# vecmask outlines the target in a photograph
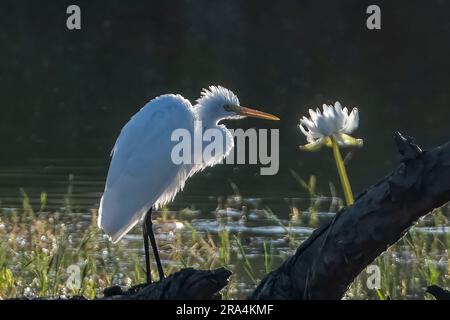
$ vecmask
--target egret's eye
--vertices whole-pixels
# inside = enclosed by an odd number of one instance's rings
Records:
[[[228,105],[225,105],[223,106],[224,110],[228,112],[232,112],[233,111],[232,106],[227,104]]]

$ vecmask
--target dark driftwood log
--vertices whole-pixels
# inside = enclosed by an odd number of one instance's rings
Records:
[[[450,301],[450,291],[444,289],[436,285],[430,285],[432,286],[428,286],[426,292],[434,296],[436,300],[446,300]]]
[[[250,299],[338,299],[342,298],[353,279],[369,264],[390,246],[399,240],[420,217],[441,206],[450,200],[450,143],[441,146],[429,151],[423,151],[408,138],[404,138],[401,134],[396,133],[396,142],[402,158],[400,166],[390,174],[358,196],[352,206],[341,210],[330,223],[318,229],[299,247],[294,255],[289,258],[277,269],[266,276],[252,294]]]
[[[153,283],[149,285],[140,285],[133,287],[126,291],[117,286],[106,289],[104,299],[110,300],[114,299],[151,300],[213,300],[222,298],[218,292],[227,285],[231,272],[223,268],[212,270],[196,270],[187,268],[173,274],[159,282]]]

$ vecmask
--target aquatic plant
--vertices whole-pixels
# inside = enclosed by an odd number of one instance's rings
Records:
[[[309,110],[310,118],[304,117],[300,120],[299,128],[306,137],[308,144],[299,147],[305,151],[316,151],[322,148],[322,146],[331,147],[342,185],[347,205],[351,205],[354,201],[352,192],[342,156],[340,151],[340,147],[357,146],[359,147],[363,145],[363,140],[354,138],[348,134],[356,130],[359,124],[359,116],[358,109],[354,108],[349,115],[347,107],[342,108],[340,103],[336,102],[334,106],[324,104],[322,113],[318,107],[315,112],[311,109]]]

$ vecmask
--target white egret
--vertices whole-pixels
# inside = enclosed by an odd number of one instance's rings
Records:
[[[141,220],[143,220],[143,230],[147,283],[151,282],[150,262],[148,242],[150,239],[160,278],[165,278],[153,232],[151,214],[153,206],[156,209],[171,201],[184,186],[186,180],[195,173],[209,166],[215,165],[228,155],[234,145],[233,137],[224,125],[219,124],[220,120],[241,118],[246,116],[274,120],[280,119],[270,114],[241,106],[237,97],[233,92],[220,86],[211,86],[203,91],[194,106],[180,95],[168,94],[157,97],[149,102],[123,127],[112,151],[112,158],[109,169],[104,193],[100,201],[98,224],[114,243],[118,242],[123,236]],[[175,164],[170,157],[175,142],[170,139],[174,130],[182,128],[193,134],[200,122],[204,131],[208,129],[218,129],[223,134],[225,145],[223,153],[217,154],[206,162]]]

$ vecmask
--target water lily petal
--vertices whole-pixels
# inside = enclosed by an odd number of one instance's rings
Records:
[[[333,127],[330,122],[329,119],[324,116],[321,117],[317,119],[317,128],[320,133],[325,136],[327,136],[333,133]]]
[[[298,126],[304,135],[307,136],[309,135],[309,131],[306,130],[301,123],[298,125]]]
[[[309,119],[305,117],[303,117],[300,121],[301,124],[306,126],[307,129],[311,132],[317,132],[318,134],[318,129],[316,125]]]
[[[327,115],[329,113],[329,109],[328,105],[324,104],[323,105],[322,107],[323,111],[323,115]]]
[[[305,123],[310,123],[310,120],[306,118],[300,120],[300,124],[298,126],[303,134],[304,134],[308,143],[311,143],[320,138],[323,137],[320,133],[309,129],[309,128]],[[306,125],[306,129],[305,127]]]
[[[309,119],[304,116],[303,116],[301,120],[300,118],[300,122],[304,124],[309,127],[315,127],[315,124]]]
[[[318,128],[321,133],[325,135],[329,135],[335,132],[337,132],[338,128],[337,126],[334,108],[333,106],[329,106],[324,104],[323,107],[323,114],[322,118],[318,119]]]
[[[344,106],[343,111],[345,118],[348,118],[348,110],[346,106],[345,108]]]
[[[344,130],[345,133],[349,134],[351,133],[358,128],[359,122],[359,113],[357,108],[353,108],[353,109],[348,117]]]
[[[311,109],[309,109],[309,111],[310,117],[312,122],[316,125],[316,123],[318,116],[316,112]]]
[[[344,113],[341,105],[338,101],[335,104],[335,114],[336,122],[337,132],[339,132],[343,131],[344,128],[348,117],[348,115]]]
[[[322,148],[324,140],[324,138],[320,138],[316,140],[315,141],[302,146],[299,146],[300,149],[304,151],[312,152],[320,150]]]
[[[362,147],[363,145],[363,141],[362,139],[358,139],[346,134],[335,134],[334,137],[340,147]]]
[[[301,132],[305,135],[308,142],[315,143],[317,139],[323,138],[334,135],[351,133],[353,131],[358,127],[359,119],[358,109],[354,108],[350,114],[346,106],[344,109],[338,100],[332,105],[323,104],[322,109],[316,108],[316,110],[310,109],[308,111],[311,118],[304,117],[300,120]]]
[[[311,135],[306,136],[306,139],[308,143],[313,143],[319,138],[316,138],[312,135],[314,134],[309,134]]]

